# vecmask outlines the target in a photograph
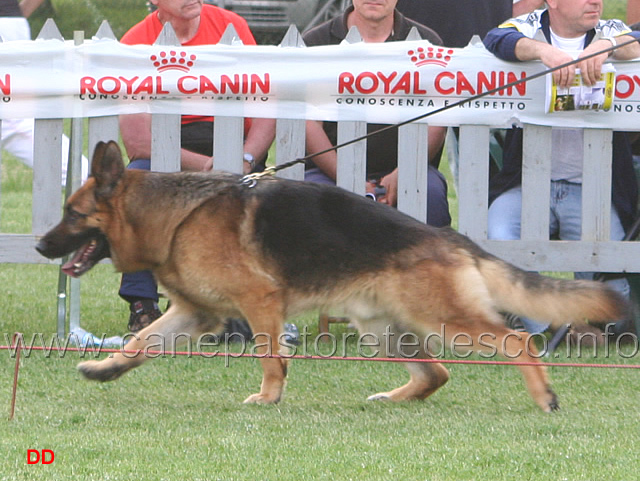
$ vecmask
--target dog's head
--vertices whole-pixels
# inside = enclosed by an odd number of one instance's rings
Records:
[[[59,258],[75,252],[71,260],[63,265],[62,270],[71,277],[78,277],[88,271],[99,261],[110,256],[110,248],[106,233],[106,226],[111,215],[110,200],[114,194],[125,172],[120,148],[116,142],[112,141],[106,143],[98,142],[92,161],[91,177],[66,201],[63,218],[60,223],[46,234],[37,244],[36,249],[39,253],[48,258]]]

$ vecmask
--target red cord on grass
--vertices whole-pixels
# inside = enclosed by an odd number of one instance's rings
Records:
[[[94,351],[87,348],[30,346],[28,350],[49,352],[53,351],[76,352],[99,354],[119,353],[131,355],[131,357],[138,355],[145,355],[150,357],[171,356],[196,356],[208,358],[224,357],[239,358],[276,358],[301,360],[348,361],[364,361],[406,363],[431,363],[454,364],[487,365],[540,366],[541,362],[519,361],[479,360],[458,359],[386,357],[329,356],[307,355],[293,355],[242,353],[234,353],[178,351],[128,350],[124,349],[98,348]],[[542,362],[543,366],[556,367],[609,368],[614,369],[640,369],[640,365],[632,364],[564,363],[552,362]],[[19,346],[0,346],[0,350],[16,349],[16,357],[19,357]]]
[[[201,357],[211,358],[215,357],[232,358],[248,357],[260,359],[265,357],[274,358],[323,361],[335,360],[344,361],[411,363],[431,363],[454,364],[487,365],[538,366],[589,368],[630,369],[640,369],[640,365],[576,363],[530,362],[485,360],[449,359],[430,358],[426,359],[405,358],[353,357],[347,357],[291,355],[266,355],[243,353],[205,353],[201,352],[195,354]],[[0,346],[0,350],[14,350],[16,358],[11,405],[9,420],[14,419],[21,349],[21,343],[17,341],[23,334],[15,333],[13,339],[13,346]],[[97,353],[118,353],[134,355],[159,356],[193,356],[194,352],[182,351],[147,351],[116,349],[107,349],[97,348]],[[87,352],[89,348],[55,347],[31,346],[28,350],[42,351]],[[91,352],[95,354],[96,350]]]

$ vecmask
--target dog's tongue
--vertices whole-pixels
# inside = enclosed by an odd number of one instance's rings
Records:
[[[95,241],[91,241],[91,242],[78,249],[71,260],[62,265],[61,270],[67,275],[75,278],[80,276],[92,267],[93,264],[89,261],[90,255],[95,249],[96,245]]]
[[[81,259],[82,255],[82,251],[80,250],[76,252],[73,258],[64,264],[61,268],[62,272],[69,276],[74,278],[79,277],[78,270],[76,264],[79,264],[79,260]]]

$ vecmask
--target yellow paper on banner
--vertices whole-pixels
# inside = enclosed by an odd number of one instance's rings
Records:
[[[584,84],[579,69],[577,69],[573,84],[567,88],[557,86],[551,75],[547,76],[546,102],[547,108],[547,113],[579,110],[606,111],[610,110],[613,105],[616,75],[614,66],[610,64],[604,64],[600,78],[594,85],[588,86]]]

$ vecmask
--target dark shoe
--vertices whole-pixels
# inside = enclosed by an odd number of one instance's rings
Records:
[[[522,322],[519,316],[511,313],[502,313],[505,320],[505,324],[508,328],[518,332],[524,332],[526,331]]]
[[[162,315],[157,302],[149,299],[134,301],[130,305],[130,316],[128,324],[128,330],[134,334],[145,328]]]
[[[253,333],[248,323],[245,319],[240,319],[228,318],[225,323],[225,327],[222,333],[218,335],[220,339],[225,339],[225,335],[230,342],[239,342],[242,338],[246,342],[253,340]],[[290,344],[295,345],[299,344],[299,332],[297,326],[291,323],[285,323],[283,337],[284,341]]]
[[[232,342],[239,342],[243,339],[245,343],[251,340],[253,336],[252,331],[247,321],[243,319],[229,318],[225,321],[225,326],[223,331],[218,337],[225,340],[225,335]]]

